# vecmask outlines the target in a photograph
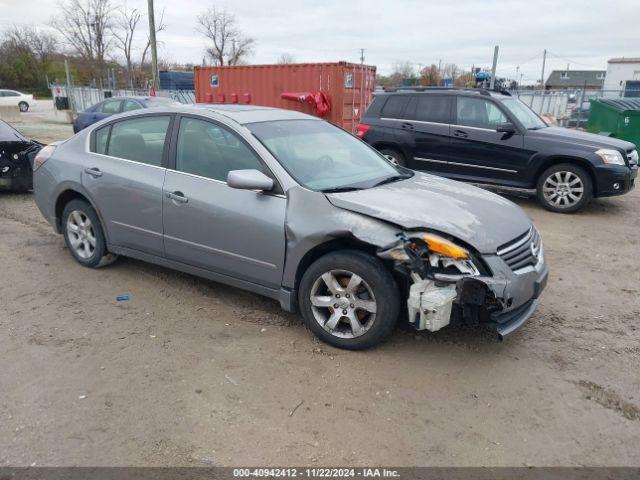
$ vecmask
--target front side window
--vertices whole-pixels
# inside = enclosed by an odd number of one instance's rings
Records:
[[[502,100],[502,104],[510,111],[512,115],[516,117],[521,124],[526,128],[530,130],[544,128],[548,126],[535,112],[521,101],[514,98],[509,98]]]
[[[369,188],[382,181],[401,176],[407,175],[406,171],[402,171],[386,160],[365,143],[343,130],[324,121],[316,120],[283,120],[255,123],[246,125],[258,140],[263,144],[298,183],[312,190],[331,190],[347,188]]]
[[[412,97],[407,107],[406,114],[404,118],[413,120],[437,123],[450,123],[450,109],[451,103],[450,96],[429,94],[419,94]]]
[[[102,105],[100,109],[101,114],[102,113],[109,114],[114,114],[119,112],[120,110],[121,100],[106,100]]]
[[[178,135],[176,153],[176,170],[220,181],[226,182],[229,171],[247,169],[264,170],[262,164],[254,152],[240,140],[236,134],[217,124],[201,119],[185,117],[181,119]]]
[[[170,116],[151,116],[120,121],[111,125],[111,132],[106,151],[108,155],[156,166],[161,166],[166,134],[170,120]],[[96,132],[96,152],[99,144],[98,138],[101,129]]]
[[[457,125],[495,130],[498,124],[509,121],[502,111],[493,103],[484,99],[471,97],[459,96],[457,99]]]

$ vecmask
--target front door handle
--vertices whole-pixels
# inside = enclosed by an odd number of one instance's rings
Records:
[[[460,130],[455,130],[453,134],[455,137],[462,138],[466,138],[468,137],[468,133],[464,131]]]
[[[413,124],[407,122],[403,122],[401,125],[402,128],[405,129],[410,130],[414,130],[414,128]]]
[[[90,175],[95,178],[102,176],[104,174],[98,168],[94,167],[90,168],[86,168],[85,167],[84,172]]]
[[[175,192],[167,192],[165,193],[166,197],[174,201],[174,202],[183,203],[187,203],[188,199],[182,192],[178,191],[173,191]]]

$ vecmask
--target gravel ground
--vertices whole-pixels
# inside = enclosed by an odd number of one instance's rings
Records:
[[[0,353],[0,465],[372,465],[572,465],[640,466],[640,305],[639,214],[640,191],[622,197],[595,201],[583,212],[570,216],[547,213],[530,200],[514,198],[534,219],[544,239],[551,277],[539,311],[518,333],[500,344],[486,331],[448,328],[430,335],[400,328],[384,346],[365,352],[343,352],[318,343],[295,316],[281,312],[275,302],[219,284],[125,258],[99,271],[78,266],[37,210],[29,194],[0,194],[0,257],[3,263],[0,279]],[[69,135],[70,126],[43,122],[44,114],[33,111],[17,127],[37,139],[49,141]],[[123,293],[131,296],[128,302],[115,301]]]

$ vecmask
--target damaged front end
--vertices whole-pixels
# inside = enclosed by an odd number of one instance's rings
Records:
[[[383,259],[393,261],[396,270],[411,280],[407,302],[409,322],[418,330],[436,331],[450,324],[460,323],[474,326],[494,323],[494,319],[506,308],[510,307],[510,300],[497,296],[496,292],[504,292],[504,283],[492,277],[490,272],[480,259],[469,250],[442,236],[427,232],[406,232],[398,235],[398,240],[393,244],[378,251],[378,256]]]

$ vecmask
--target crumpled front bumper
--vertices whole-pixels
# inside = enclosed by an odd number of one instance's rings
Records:
[[[538,264],[534,266],[530,266],[515,272],[511,270],[499,256],[483,257],[495,275],[485,283],[505,307],[500,311],[490,313],[489,324],[496,329],[499,338],[503,339],[525,324],[535,311],[539,303],[539,297],[547,284],[549,272],[542,246]]]

